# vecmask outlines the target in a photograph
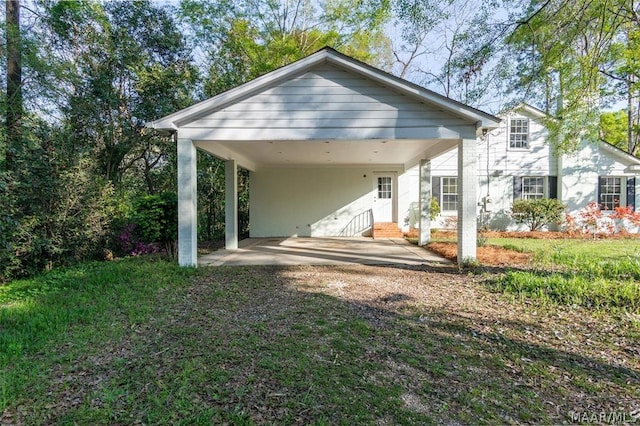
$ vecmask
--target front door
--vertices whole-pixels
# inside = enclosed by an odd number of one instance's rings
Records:
[[[373,214],[375,222],[393,222],[393,211],[394,189],[394,175],[390,174],[376,174],[374,180]]]

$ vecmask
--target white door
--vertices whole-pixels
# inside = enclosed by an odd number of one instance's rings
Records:
[[[386,175],[379,174],[375,175],[374,182],[373,214],[375,222],[393,222],[394,177],[392,174]]]

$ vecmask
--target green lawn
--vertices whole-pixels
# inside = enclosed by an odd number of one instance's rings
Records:
[[[627,310],[633,312],[640,312],[640,239],[583,240],[575,239],[558,240],[503,238],[489,239],[489,243],[520,251],[526,251],[535,253],[533,269],[524,270],[512,270],[492,281],[496,286],[506,292],[524,297],[532,297],[539,300],[570,305],[576,304],[590,307]]]
[[[586,259],[601,261],[605,261],[609,260],[616,261],[629,257],[640,258],[640,239],[611,239],[599,240],[583,239],[550,239],[490,238],[487,243],[516,249],[520,251],[527,251],[536,253],[539,259],[546,261],[549,263],[555,259],[574,257],[580,257]]]
[[[640,397],[639,324],[636,317],[553,304],[540,305],[489,291],[482,281],[496,276],[467,275],[452,267],[422,268],[354,267],[243,267],[183,269],[155,258],[136,258],[103,263],[91,263],[0,286],[0,424],[222,424],[436,424],[557,423],[570,420],[574,414],[606,409],[629,414]]]

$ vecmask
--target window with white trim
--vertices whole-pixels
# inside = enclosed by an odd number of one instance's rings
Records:
[[[458,177],[442,177],[441,186],[441,211],[457,211],[458,193]]]
[[[545,198],[545,192],[544,190],[545,186],[544,177],[522,177],[522,192],[521,197],[524,199],[541,199]]]
[[[529,137],[529,120],[520,118],[510,118],[509,135],[509,144],[510,148],[521,149],[528,149],[529,147],[528,141]]]
[[[623,179],[620,177],[600,177],[599,182],[599,190],[600,198],[599,202],[601,210],[609,210],[611,211],[623,204],[624,190]]]
[[[382,176],[378,178],[378,199],[392,199],[392,178],[389,176]]]

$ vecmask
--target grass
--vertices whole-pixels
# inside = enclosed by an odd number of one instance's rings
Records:
[[[592,308],[619,309],[636,313],[640,312],[640,240],[636,239],[599,240],[599,241],[573,239],[559,240],[502,238],[490,239],[490,243],[519,251],[527,251],[535,253],[536,266],[532,269],[507,271],[501,278],[491,281],[497,289],[522,297],[531,297],[541,301],[571,305],[578,305]]]
[[[564,263],[565,259],[573,259],[577,257],[583,257],[586,259],[598,261],[617,261],[623,258],[640,256],[640,239],[607,239],[601,240],[579,239],[538,239],[516,238],[490,238],[488,243],[515,249],[519,251],[527,251],[537,253],[546,264],[559,262]]]
[[[158,292],[169,291],[186,283],[191,271],[179,268],[162,261],[151,262],[138,259],[132,259],[119,262],[103,263],[88,263],[72,268],[56,270],[32,279],[16,281],[0,287],[0,372],[0,411],[14,404],[18,395],[35,395],[22,403],[36,411],[56,403],[45,396],[47,391],[47,378],[50,372],[63,365],[72,372],[76,360],[97,352],[103,347],[123,338],[129,330],[147,322],[157,309],[153,301]]]
[[[568,419],[569,411],[606,408],[629,411],[640,397],[638,356],[624,350],[637,348],[638,330],[606,318],[594,323],[589,316],[505,300],[479,286],[474,277],[457,273],[455,268],[430,271],[366,267],[224,267],[194,270],[183,269],[157,259],[139,258],[106,263],[91,263],[52,272],[0,288],[0,423],[46,424],[301,424],[433,424],[558,423]],[[421,288],[432,298],[439,293],[443,302],[421,298],[409,292]],[[613,361],[602,357],[611,349]]]

